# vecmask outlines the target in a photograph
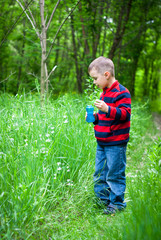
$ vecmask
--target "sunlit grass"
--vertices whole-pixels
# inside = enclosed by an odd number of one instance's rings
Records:
[[[151,161],[155,162],[155,155],[153,161],[151,147],[156,145],[152,139],[154,133],[151,129],[151,121],[147,106],[143,106],[133,103],[131,138],[128,148],[127,155],[127,189],[126,198],[128,206],[125,212],[122,212],[115,216],[109,217],[102,215],[102,210],[96,206],[93,190],[93,178],[96,143],[92,124],[85,123],[85,109],[89,100],[85,96],[69,95],[65,95],[41,107],[39,97],[33,96],[14,96],[1,95],[0,102],[0,112],[1,116],[0,123],[0,210],[0,233],[1,239],[111,239],[129,239],[129,234],[135,237],[134,233],[133,222],[135,225],[140,237],[145,228],[140,228],[141,224],[141,217],[146,211],[145,204],[149,210],[154,197],[150,197],[150,203],[147,205],[144,199],[149,190],[146,188],[148,176],[146,175],[147,169],[146,165]],[[150,209],[150,219],[157,224],[160,215],[154,214]],[[160,206],[157,199],[155,210]],[[150,183],[153,184],[153,177],[150,177]],[[143,210],[140,216],[140,205]],[[152,191],[155,197],[160,197]],[[152,233],[146,237],[153,236],[153,229]],[[157,187],[159,182],[154,182]],[[153,169],[157,169],[154,164]],[[139,218],[134,217],[139,214]],[[126,231],[130,227],[131,231]],[[133,239],[140,239],[142,238],[130,238]],[[148,169],[151,169],[150,164]]]

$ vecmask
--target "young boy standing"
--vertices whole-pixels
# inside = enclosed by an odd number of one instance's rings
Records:
[[[95,118],[94,127],[95,132],[95,136],[97,140],[97,146],[95,167],[94,180],[94,190],[96,195],[101,203],[105,204],[107,207],[104,211],[105,214],[109,214],[114,213],[118,210],[122,210],[126,207],[126,203],[124,201],[124,197],[126,185],[125,171],[126,165],[126,147],[129,140],[130,121],[131,109],[131,97],[129,91],[123,86],[115,79],[114,64],[110,59],[101,56],[101,57],[95,59],[89,66],[88,71],[90,75],[93,79],[94,84],[103,90],[99,100],[96,100],[94,104],[99,109],[98,113],[94,114]]]

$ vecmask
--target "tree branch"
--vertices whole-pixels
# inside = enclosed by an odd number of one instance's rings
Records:
[[[48,81],[48,80],[51,75],[55,70],[57,67],[57,65],[55,65],[49,74],[45,81],[45,82]]]
[[[7,37],[13,29],[23,14],[28,7],[32,2],[34,0],[31,0],[26,6],[22,12],[18,17],[11,27],[8,31],[5,36],[1,42],[0,47],[2,46],[5,41]]]
[[[60,3],[61,0],[58,0],[56,4],[55,8],[54,8],[49,20],[47,25],[46,30],[47,31],[50,25],[52,19],[57,8],[59,3]]]
[[[78,0],[78,2],[76,4],[67,16],[63,21],[61,25],[59,27],[56,33],[53,41],[50,48],[45,61],[47,60],[50,54],[56,39],[56,38],[62,27],[66,21],[73,12],[81,0]]]
[[[27,13],[25,9],[19,0],[16,0],[20,6],[24,11],[33,28],[35,31],[39,39],[40,39],[40,35],[35,26],[33,22]]]
[[[0,82],[0,84],[5,81],[7,81],[10,77],[16,73],[17,72],[12,73],[11,71],[11,74],[5,79]]]
[[[28,9],[30,13],[32,19],[35,26],[36,28],[36,22],[31,11],[29,7],[28,8]],[[25,4],[27,3],[23,0],[24,4]]]

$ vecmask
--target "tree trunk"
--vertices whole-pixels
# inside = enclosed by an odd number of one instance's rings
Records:
[[[119,45],[119,44],[123,37],[126,27],[127,21],[128,23],[131,8],[132,2],[132,0],[129,0],[127,4],[127,8],[125,18],[123,18],[124,16],[126,1],[123,1],[122,5],[118,19],[117,27],[113,42],[112,46],[109,53],[109,58],[112,59],[113,59],[114,56],[117,48]]]
[[[41,97],[42,101],[44,100],[45,96],[45,91],[47,94],[48,90],[48,83],[47,79],[48,73],[47,73],[46,56],[46,30],[44,14],[44,0],[40,0],[40,8],[41,24],[41,40],[40,38],[41,44],[41,51],[42,49],[41,56],[41,79],[40,83],[41,87]],[[46,87],[45,85],[46,83]]]
[[[77,56],[78,56],[76,44],[75,37],[74,22],[74,18],[72,14],[71,16],[71,22],[72,38],[73,43],[74,55],[75,62],[76,72],[77,78],[78,90],[81,94],[82,92],[82,81],[79,67],[78,66],[78,61]]]
[[[84,20],[81,13],[82,13],[82,6],[80,1],[79,8],[80,16],[80,20],[82,24],[82,34],[84,42],[84,47],[85,45],[84,52],[85,56],[87,56],[88,55],[90,51],[89,51],[88,36],[87,31],[86,33],[85,27]]]
[[[21,83],[21,78],[22,70],[22,66],[24,54],[24,50],[26,38],[26,30],[25,32],[26,26],[26,19],[23,19],[23,39],[22,46],[22,50],[20,56],[21,54],[21,59],[19,65],[18,76],[17,89],[18,92],[19,88],[19,87]]]

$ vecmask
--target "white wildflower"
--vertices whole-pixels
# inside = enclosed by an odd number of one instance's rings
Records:
[[[62,168],[60,167],[56,170],[60,171]]]
[[[68,123],[68,122],[67,118],[64,122],[64,123]]]
[[[46,142],[51,142],[53,140],[50,139],[46,139]]]
[[[49,137],[50,135],[51,134],[46,134],[46,137]]]
[[[43,148],[39,151],[42,153],[46,153],[46,149],[44,148]]]
[[[58,167],[60,164],[61,166],[61,162],[57,162]]]

